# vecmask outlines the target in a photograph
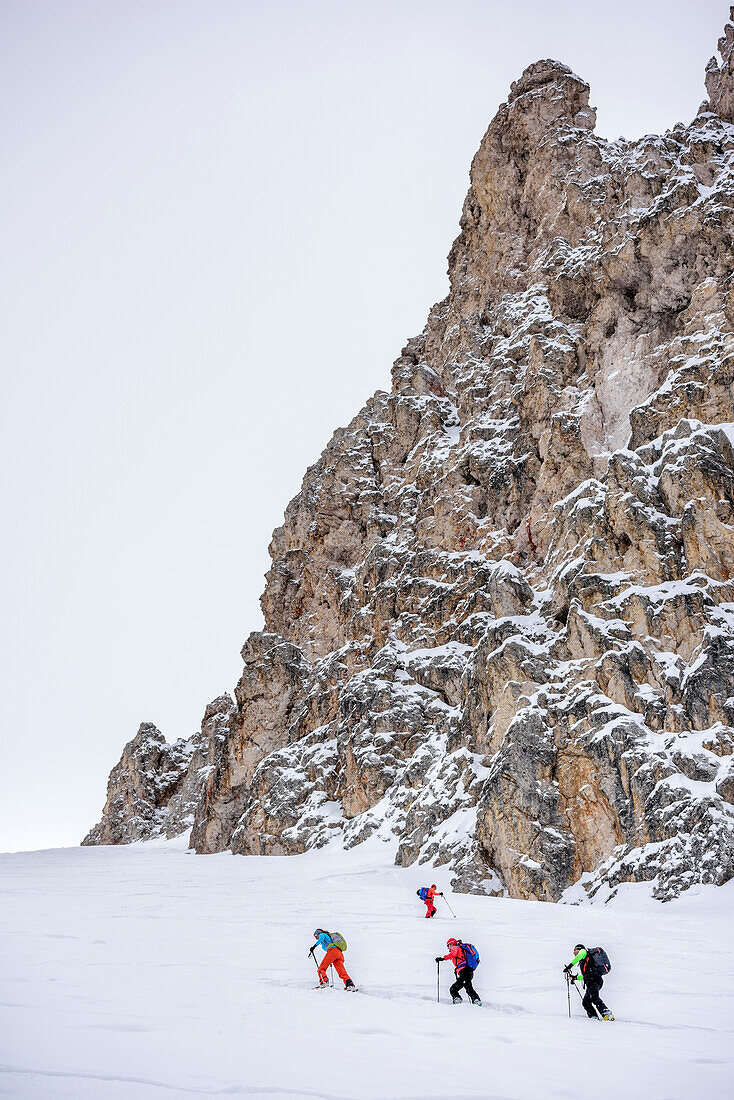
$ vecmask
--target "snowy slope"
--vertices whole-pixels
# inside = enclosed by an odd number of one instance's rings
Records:
[[[315,852],[286,859],[193,855],[179,841],[0,855],[0,973],[0,1096],[73,1099],[212,1096],[216,1095],[330,1098],[525,1098],[558,1097],[635,1098],[730,1097],[734,1092],[734,951],[729,943],[734,885],[700,888],[665,906],[647,899],[644,887],[627,885],[611,906],[578,907],[464,895],[450,897],[457,920],[439,902],[440,915],[428,923],[414,891],[432,872],[393,867],[380,842],[369,842],[348,853]],[[607,947],[614,966],[603,993],[618,1018],[614,1024],[588,1022],[576,997],[569,1021],[562,969],[578,939]],[[483,958],[475,982],[484,1002],[482,1009],[448,1004],[448,964],[442,964],[442,1003],[436,1004],[436,956],[450,933],[476,942]],[[312,990],[314,967],[307,955],[314,926],[340,929],[348,938],[347,966],[361,991]]]

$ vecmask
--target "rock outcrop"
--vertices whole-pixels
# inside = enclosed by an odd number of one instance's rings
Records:
[[[450,291],[394,364],[392,390],[376,393],[348,426],[336,432],[274,532],[263,607],[266,629],[244,645],[245,669],[234,699],[210,706],[196,750],[207,741],[191,844],[199,851],[290,854],[337,840],[350,847],[374,834],[393,844],[398,865],[424,861],[451,867],[454,888],[558,901],[569,887],[604,900],[621,882],[647,880],[663,900],[698,882],[722,883],[734,875],[734,178],[734,27],[729,25],[705,77],[709,98],[691,124],[634,142],[596,137],[588,84],[556,60],[536,62],[512,86],[475,154],[458,237],[449,256]],[[144,834],[146,817],[131,796],[142,784],[124,753],[93,841],[116,842]]]
[[[201,734],[169,744],[154,725],[143,722],[134,738],[125,746],[120,760],[109,775],[107,798],[100,823],[89,832],[82,843],[86,845],[128,843],[134,840],[177,836],[192,825],[206,768],[207,739]]]

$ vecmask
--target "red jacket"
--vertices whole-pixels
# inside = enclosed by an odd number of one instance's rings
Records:
[[[457,971],[466,966],[466,955],[462,947],[458,944],[451,946],[449,953],[443,956],[444,960],[452,960]]]
[[[430,886],[427,889],[426,901],[430,900],[432,903],[436,895],[437,897],[441,892],[437,890],[433,890]]]

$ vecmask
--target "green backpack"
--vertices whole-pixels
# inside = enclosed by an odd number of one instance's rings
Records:
[[[343,952],[347,950],[347,942],[340,932],[328,932],[329,935],[334,945]]]

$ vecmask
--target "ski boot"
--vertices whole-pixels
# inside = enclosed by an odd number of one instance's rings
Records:
[[[347,979],[345,983],[345,991],[356,991],[356,987],[351,979]]]
[[[463,1003],[461,997],[457,995],[453,997],[452,1002],[454,1004],[456,1004]]]
[[[480,998],[476,997],[471,1003],[475,1005],[481,1006],[482,1003]]]
[[[603,1014],[603,1020],[606,1021],[614,1021],[615,1018],[613,1014],[609,1011]]]

